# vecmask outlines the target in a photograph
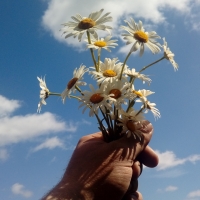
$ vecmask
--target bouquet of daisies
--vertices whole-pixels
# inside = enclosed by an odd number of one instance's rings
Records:
[[[143,73],[146,69],[162,60],[166,59],[170,61],[175,71],[178,69],[178,65],[174,60],[174,55],[170,50],[164,37],[162,45],[156,41],[161,38],[159,37],[156,32],[146,32],[141,21],[137,23],[131,17],[129,22],[125,20],[126,26],[121,26],[121,29],[125,31],[122,35],[127,45],[132,44],[131,49],[122,63],[116,58],[105,58],[102,62],[101,57],[101,51],[104,49],[110,52],[110,48],[114,48],[118,46],[117,41],[112,39],[111,32],[112,27],[104,24],[107,22],[111,22],[112,18],[109,13],[102,15],[103,9],[99,10],[101,11],[91,13],[88,17],[82,17],[80,14],[70,17],[74,20],[63,24],[63,33],[66,38],[72,37],[76,38],[77,37],[80,42],[84,34],[86,35],[87,48],[90,49],[91,55],[94,65],[88,68],[84,65],[80,65],[80,67],[74,69],[73,76],[69,81],[65,90],[61,93],[52,93],[46,86],[45,78],[41,78],[37,77],[39,81],[41,89],[40,94],[40,100],[37,111],[40,112],[42,105],[46,105],[46,99],[51,95],[60,95],[64,103],[67,98],[76,98],[80,103],[80,107],[83,107],[83,113],[87,109],[89,109],[89,116],[95,116],[98,122],[100,131],[102,132],[104,139],[107,142],[120,138],[125,134],[129,137],[133,136],[137,142],[141,142],[143,140],[141,130],[143,127],[144,114],[151,111],[155,118],[160,118],[160,111],[155,106],[157,105],[148,100],[148,96],[155,93],[149,90],[142,89],[136,90],[134,84],[135,80],[139,79],[143,82],[149,84],[151,83],[151,79]],[[159,53],[163,49],[163,56],[158,60],[144,67],[137,71],[133,68],[129,68],[126,63],[132,53],[139,50],[139,55],[142,56],[145,48],[149,48],[153,54]],[[88,83],[83,81],[83,77],[86,72],[96,81],[96,85],[89,84],[90,91],[81,89]],[[101,38],[98,35],[98,31],[103,31],[108,31],[108,36]],[[137,110],[134,108],[136,103],[140,103],[141,107]]]

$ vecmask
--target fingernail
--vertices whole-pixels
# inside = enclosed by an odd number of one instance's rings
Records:
[[[148,121],[146,120],[141,122],[142,124],[142,128],[140,130],[144,133],[148,133],[152,132],[153,128],[152,124]]]

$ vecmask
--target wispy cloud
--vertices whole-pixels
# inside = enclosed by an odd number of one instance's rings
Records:
[[[91,125],[92,123],[91,122],[84,119],[82,119],[79,123],[79,125],[86,124],[87,125]]]
[[[178,187],[170,185],[170,186],[165,187],[167,188],[162,189],[158,189],[157,192],[162,193],[169,192],[173,192],[179,189],[178,188]]]
[[[60,148],[64,148],[64,143],[57,137],[51,137],[53,138],[49,138],[47,139],[39,145],[35,147],[32,151],[34,152],[44,149],[53,149],[57,147]]]
[[[170,151],[167,151],[162,153],[158,151],[156,151],[157,154],[159,158],[159,163],[157,167],[157,170],[164,170],[170,168],[176,167],[176,166],[185,164],[186,162],[190,162],[194,164],[195,162],[200,161],[200,154],[192,155],[188,157],[184,158],[177,158],[174,152]]]
[[[0,161],[6,161],[8,159],[9,155],[9,154],[6,149],[0,149]]]
[[[26,198],[28,198],[32,196],[34,194],[29,190],[25,189],[24,185],[23,185],[19,183],[14,183],[16,184],[12,185],[11,189],[12,193],[16,195],[20,195]]]
[[[190,192],[187,196],[189,198],[194,198],[198,197],[199,200],[200,197],[200,189],[195,191]]]
[[[0,146],[3,146],[24,141],[27,141],[39,136],[52,134],[53,133],[57,133],[65,131],[70,132],[74,132],[76,131],[78,126],[76,123],[70,122],[66,122],[62,120],[57,116],[53,114],[48,112],[41,114],[33,114],[21,115],[11,116],[15,110],[21,106],[20,102],[16,100],[10,100],[5,97],[1,96],[0,97],[0,105],[6,105],[5,107],[1,106],[0,110],[4,114],[0,116]]]
[[[170,169],[168,170],[163,171],[161,172],[160,170],[160,173],[156,173],[155,177],[160,178],[176,178],[182,176],[187,173],[185,170],[179,169]]]
[[[168,192],[172,192],[178,190],[178,187],[174,186],[169,186],[165,188],[165,191]]]
[[[200,24],[199,20],[200,16],[199,10],[200,2],[199,0],[195,0],[191,1],[191,8],[192,12],[189,13],[189,16],[191,17],[187,18],[187,20],[185,22],[187,25],[188,23],[191,24],[192,28],[192,30],[199,31],[200,31]]]
[[[62,0],[48,0],[48,6],[42,17],[42,24],[45,29],[51,32],[54,38],[59,41],[64,41],[69,45],[76,47],[81,45],[77,40],[65,40],[61,35],[60,29],[62,24],[70,20],[71,16],[72,16],[78,13],[83,16],[87,17],[91,12],[100,10],[101,8],[105,8],[105,12],[110,12],[114,20],[111,24],[114,28],[116,28],[123,19],[129,18],[130,15],[144,20],[149,21],[154,24],[168,24],[167,20],[167,16],[165,14],[165,10],[173,12],[175,11],[178,13],[183,14],[189,18],[193,13],[193,20],[189,20],[195,28],[195,21],[197,24],[196,16],[199,12],[198,11],[200,4],[198,0],[179,0],[175,1],[173,0],[163,1],[159,0],[149,1],[144,0],[136,1],[128,0],[124,1],[118,0],[113,1],[109,0],[105,1],[96,1],[94,4],[94,1],[90,0],[81,1],[75,0],[69,3],[68,1]],[[116,35],[117,29],[113,30],[113,35]]]

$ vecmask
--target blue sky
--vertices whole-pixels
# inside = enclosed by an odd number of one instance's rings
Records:
[[[172,0],[164,1],[156,0],[147,2],[143,0],[138,1],[102,0],[96,2],[89,0],[81,1],[49,0],[21,1],[8,0],[0,2],[0,93],[0,200],[7,200],[38,199],[58,182],[61,177],[79,138],[84,135],[98,131],[96,119],[89,117],[88,112],[83,115],[78,102],[71,98],[63,105],[61,99],[53,96],[47,99],[47,105],[43,106],[40,114],[36,113],[40,90],[37,77],[46,76],[46,82],[51,91],[60,92],[64,90],[67,83],[72,77],[74,68],[79,67],[82,63],[88,67],[92,66],[92,61],[89,52],[85,50],[85,44],[71,38],[66,41],[60,32],[61,24],[68,21],[72,15],[79,13],[83,16],[87,16],[91,12],[104,8],[106,12],[110,12],[114,20],[111,24],[114,28],[113,35],[119,42],[119,47],[113,50],[111,54],[104,53],[104,56],[118,57],[121,62],[126,56],[125,52],[128,48],[122,48],[124,44],[121,40],[119,26],[123,21],[131,16],[137,21],[142,19],[147,31],[156,31],[161,37],[165,37],[171,50],[175,53],[175,59],[179,66],[179,70],[175,73],[169,61],[165,60],[149,69],[144,73],[150,75],[152,81],[151,85],[139,85],[156,93],[150,98],[157,106],[161,113],[161,118],[155,121],[152,115],[148,114],[146,118],[151,121],[154,126],[154,137],[149,145],[157,151],[160,158],[160,164],[154,169],[145,169],[139,180],[139,191],[143,193],[144,199],[165,200],[171,199],[182,200],[200,200],[200,149],[199,145],[200,137],[199,125],[200,71],[199,67],[200,59],[200,17],[199,10],[200,0]],[[161,57],[161,54],[153,55],[150,51],[146,51],[141,58],[136,54],[132,55],[127,64],[137,69]],[[91,79],[86,76],[85,80],[89,83]]]

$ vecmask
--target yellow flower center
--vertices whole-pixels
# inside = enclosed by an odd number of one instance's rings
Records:
[[[143,96],[141,92],[134,90],[133,89],[133,93],[140,97],[142,97]]]
[[[104,76],[109,77],[114,77],[118,74],[114,71],[109,69],[107,71],[106,69],[103,73]]]
[[[132,120],[128,120],[130,121],[127,121],[126,125],[128,129],[129,130],[133,132],[137,130],[137,124]]]
[[[111,94],[115,94],[111,97],[117,99],[120,97],[121,97],[121,91],[117,89],[113,89],[108,93]]]
[[[136,31],[134,34],[135,39],[136,39],[141,42],[146,43],[148,42],[148,36],[145,32],[141,31]]]
[[[67,85],[67,89],[71,89],[77,81],[78,79],[79,78],[74,78],[70,80]]]
[[[95,43],[94,41],[94,45],[100,47],[104,47],[108,44],[104,41],[96,41]]]
[[[83,29],[85,30],[93,27],[93,25],[94,27],[96,23],[95,22],[95,21],[90,18],[87,18],[83,19],[80,23],[79,21],[78,28]]]
[[[97,104],[101,102],[101,101],[105,98],[101,96],[101,93],[97,93],[93,94],[90,98],[90,102],[94,103],[92,104]]]

